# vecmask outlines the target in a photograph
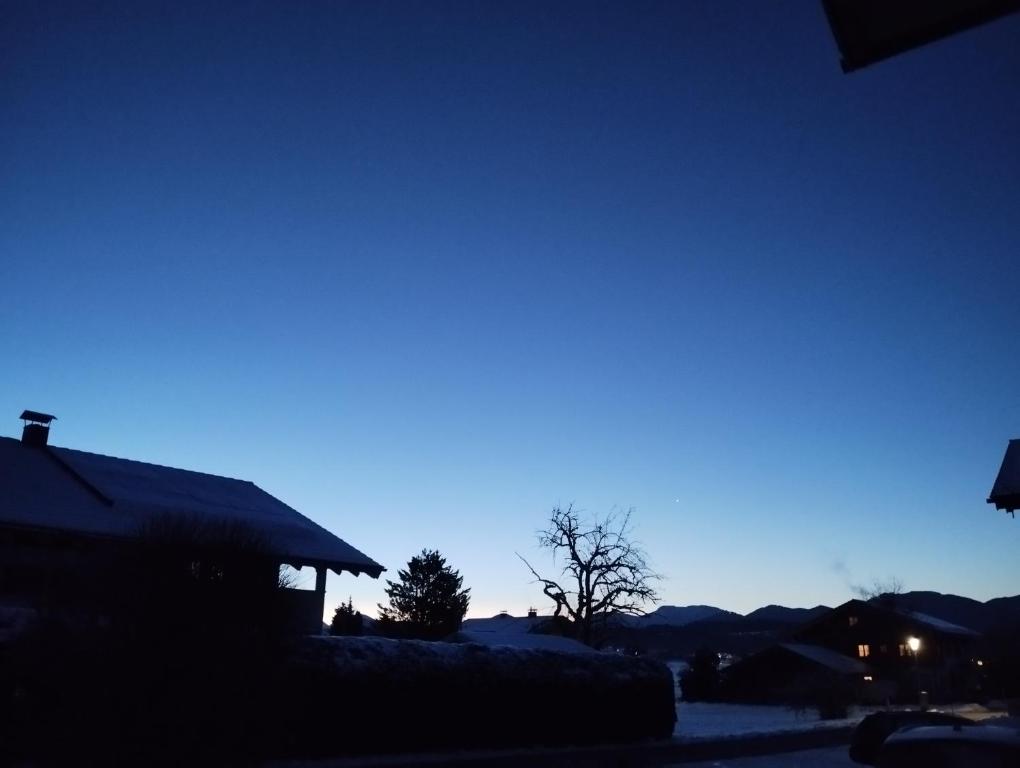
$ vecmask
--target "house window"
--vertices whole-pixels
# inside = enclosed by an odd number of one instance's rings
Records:
[[[869,675],[865,675],[864,677],[864,681],[869,682],[873,681],[873,676]]]
[[[850,627],[857,625],[858,621],[858,617],[854,616],[849,616],[848,619],[848,623]]]
[[[870,648],[868,644],[860,644],[857,646],[859,658],[864,658],[870,656]]]

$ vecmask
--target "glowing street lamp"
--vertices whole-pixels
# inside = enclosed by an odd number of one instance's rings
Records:
[[[915,687],[918,698],[919,708],[922,710],[926,708],[920,687],[920,682],[918,666],[918,654],[921,644],[920,638],[913,636],[907,637],[907,644],[913,656],[913,662],[915,682]]]

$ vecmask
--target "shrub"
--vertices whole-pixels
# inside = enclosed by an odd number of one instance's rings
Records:
[[[719,655],[710,649],[702,648],[696,652],[689,666],[681,675],[680,684],[681,694],[684,701],[712,701],[718,698],[720,680],[719,669]]]
[[[305,637],[300,648],[282,672],[277,694],[288,703],[274,729],[279,741],[272,750],[281,756],[332,757],[341,741],[347,754],[546,745],[578,745],[671,737],[675,716],[672,674],[658,662],[599,653],[582,654],[380,638]],[[393,713],[407,713],[395,722]]]
[[[854,693],[850,685],[836,677],[812,677],[797,679],[782,695],[792,709],[799,714],[813,707],[818,713],[819,718],[823,720],[842,719],[848,717],[850,705],[854,702]]]
[[[336,636],[360,636],[363,632],[363,622],[362,615],[354,609],[352,600],[350,596],[347,604],[342,603],[335,609],[330,626],[330,634]]]

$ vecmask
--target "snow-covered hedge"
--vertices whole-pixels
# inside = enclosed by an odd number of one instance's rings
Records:
[[[673,679],[665,665],[651,660],[598,653],[574,653],[505,647],[348,637],[326,637],[306,639],[284,668],[280,688],[285,693],[276,712],[280,735],[288,742],[276,746],[284,754],[316,753],[320,755],[410,750],[492,748],[527,745],[578,745],[671,737],[675,718]]]
[[[305,638],[293,643],[227,632],[168,633],[146,637],[113,628],[41,624],[0,646],[0,722],[7,726],[7,739],[0,739],[0,764],[27,762],[122,764],[258,763],[267,759],[296,759],[378,753],[626,742],[671,736],[674,720],[672,676],[664,664],[608,654],[350,637]]]

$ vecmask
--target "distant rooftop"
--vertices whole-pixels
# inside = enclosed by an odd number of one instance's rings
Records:
[[[798,643],[781,643],[780,647],[840,674],[846,675],[853,674],[866,674],[871,670],[866,664],[825,647],[810,644]]]
[[[462,624],[462,630],[467,631],[496,632],[503,634],[511,633],[516,634],[524,634],[530,632],[533,627],[548,620],[548,616],[515,617],[505,613],[487,618],[481,618],[465,619]]]
[[[973,630],[920,612],[905,610],[897,610],[897,612],[918,622],[925,624],[946,634],[953,634],[967,636],[977,637],[981,634]]]
[[[453,642],[464,643],[474,643],[491,647],[501,646],[537,650],[547,650],[576,653],[594,653],[598,652],[574,639],[559,636],[536,634],[511,630],[504,632],[489,630],[462,630],[449,637]]]

